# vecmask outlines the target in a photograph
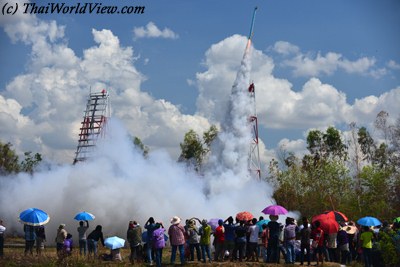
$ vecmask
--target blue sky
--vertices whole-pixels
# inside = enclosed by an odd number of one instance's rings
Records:
[[[166,149],[176,159],[184,133],[191,128],[202,134],[211,124],[219,123],[244,51],[254,6],[258,6],[255,27],[251,80],[256,84],[257,106],[262,142],[262,161],[267,162],[280,146],[298,153],[305,150],[304,136],[310,128],[324,129],[331,124],[346,132],[348,123],[355,121],[361,126],[370,127],[377,113],[384,108],[393,119],[399,117],[400,87],[400,2],[395,0],[283,1],[182,1],[177,0],[159,1],[103,1],[103,5],[145,5],[145,13],[140,15],[58,14],[36,15],[18,13],[13,16],[1,14],[0,51],[1,68],[0,77],[0,140],[13,143],[19,152],[30,150],[41,153],[54,161],[69,162],[73,159],[80,122],[89,86],[94,89],[106,87],[110,90],[113,116],[121,120],[131,134],[139,137],[153,149]],[[0,0],[2,5],[16,2]],[[65,1],[72,4],[76,1]]]

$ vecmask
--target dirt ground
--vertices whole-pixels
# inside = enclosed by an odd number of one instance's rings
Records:
[[[57,258],[56,250],[54,247],[46,248],[41,256],[37,256],[35,250],[33,255],[24,256],[24,249],[22,245],[17,247],[6,247],[4,250],[4,255],[2,259],[0,257],[0,266],[4,267],[11,266],[133,266],[129,261],[130,250],[126,248],[122,249],[121,252],[123,258],[123,262],[111,262],[98,259],[89,259],[78,255],[80,251],[74,250],[72,255],[60,262]],[[235,267],[240,266],[293,266],[293,264],[284,264],[284,260],[282,259],[280,264],[267,264],[260,261],[258,262],[234,262],[228,261],[220,262],[204,263],[196,261],[192,262],[187,262],[184,266],[231,266]],[[174,266],[170,264],[170,248],[164,248],[163,259],[163,266]],[[324,263],[324,267],[335,267],[340,266],[340,264],[334,263]],[[99,250],[99,255],[105,253],[109,253],[109,250],[101,247]],[[135,266],[149,266],[148,264],[142,263],[140,264],[136,263]],[[178,254],[177,256],[177,266],[180,265]],[[298,262],[294,265],[301,265]],[[311,262],[312,265],[315,265],[315,262]]]

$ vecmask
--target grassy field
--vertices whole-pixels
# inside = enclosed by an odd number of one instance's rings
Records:
[[[4,267],[39,266],[49,267],[56,266],[79,266],[83,267],[90,266],[133,266],[129,261],[130,250],[126,248],[122,249],[121,252],[123,258],[123,262],[116,262],[104,261],[100,259],[91,259],[79,256],[79,251],[75,248],[71,256],[61,261],[58,260],[55,247],[47,247],[41,256],[37,256],[35,249],[33,255],[24,256],[24,247],[22,242],[14,242],[12,246],[6,246],[4,249],[4,257],[0,261],[0,266]],[[225,262],[202,263],[197,261],[193,262],[187,262],[186,266],[231,266],[235,267],[242,266],[294,266],[287,264],[270,264],[262,263],[260,259],[260,262],[241,262],[241,263],[225,261]],[[164,249],[163,258],[163,266],[173,266],[170,263],[170,248],[168,247]],[[109,249],[100,246],[98,254],[109,253]],[[340,264],[334,263],[325,263],[324,266],[329,267],[335,267],[340,266]],[[352,267],[361,267],[361,265],[354,263]],[[135,264],[135,266],[149,266],[145,264]],[[179,263],[179,257],[177,254],[177,263]]]

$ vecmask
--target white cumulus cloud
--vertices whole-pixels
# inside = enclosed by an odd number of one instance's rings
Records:
[[[162,29],[164,30],[159,29],[157,25],[153,22],[149,22],[145,27],[135,27],[133,30],[134,35],[134,39],[145,38],[159,38],[172,39],[176,39],[180,36],[171,30],[172,29],[166,28]]]

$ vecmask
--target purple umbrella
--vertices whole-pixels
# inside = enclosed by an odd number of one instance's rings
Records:
[[[288,213],[288,211],[283,207],[279,205],[270,205],[262,210],[263,213],[269,215],[283,215]]]
[[[217,218],[212,218],[214,219],[210,219],[208,222],[208,223],[210,226],[213,232],[215,231],[215,230],[218,226],[218,221],[221,219]]]

